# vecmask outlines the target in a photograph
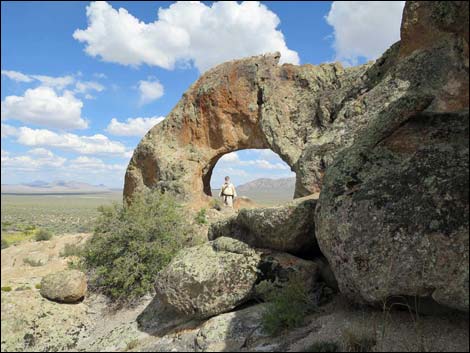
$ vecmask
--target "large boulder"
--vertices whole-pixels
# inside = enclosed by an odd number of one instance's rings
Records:
[[[363,142],[345,151],[330,168],[325,177],[315,220],[317,240],[324,254],[330,262],[342,292],[355,301],[379,303],[392,296],[419,297],[431,297],[440,304],[462,310],[468,310],[469,300],[469,162],[468,136],[469,132],[468,111],[460,113],[421,113],[411,116],[390,134],[378,139],[366,133]]]
[[[66,270],[55,273],[49,274],[42,279],[41,284],[40,294],[47,299],[63,303],[74,303],[79,301],[85,297],[87,290],[87,282],[85,274],[77,270]]]
[[[382,82],[404,82],[407,87],[406,93],[393,102],[382,106],[380,114],[372,117],[366,129],[359,133],[351,147],[341,150],[326,172],[315,219],[317,241],[332,267],[341,291],[356,302],[379,303],[392,296],[424,297],[453,308],[468,311],[469,299],[469,252],[468,219],[469,185],[468,163],[469,153],[468,88],[468,2],[452,1],[448,2],[407,2],[403,16],[402,40],[379,60],[388,69],[382,72]],[[393,61],[387,59],[392,51]]]
[[[279,286],[285,285],[293,277],[298,278],[304,282],[309,288],[313,288],[319,276],[320,268],[315,262],[302,259],[287,253],[278,252],[267,249],[256,249],[236,239],[225,237],[221,237],[213,241],[197,246],[185,249],[178,253],[168,266],[159,273],[156,280],[156,300],[185,318],[203,319],[229,311],[254,298],[260,294],[255,286],[263,281],[275,282]]]
[[[227,219],[212,224],[207,235],[212,240],[222,237],[231,237],[242,241],[254,247],[271,249],[283,252],[288,252],[296,254],[306,253],[310,253],[316,249],[314,230],[314,225],[312,221],[315,209],[316,199],[309,197],[296,200],[286,205],[275,207],[251,209],[242,209],[235,215]]]
[[[261,258],[259,253],[242,242],[230,238],[222,237],[212,242],[180,251],[167,267],[158,274],[155,286],[157,297],[162,303],[189,317],[205,318],[229,311],[251,298],[253,294],[253,287],[258,278],[258,268]]]

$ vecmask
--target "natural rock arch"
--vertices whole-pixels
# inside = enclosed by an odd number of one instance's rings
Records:
[[[335,104],[341,103],[358,75],[363,75],[371,65],[367,65],[345,70],[340,64],[310,65],[297,66],[288,64],[278,66],[279,52],[225,63],[208,71],[192,85],[166,119],[148,132],[136,149],[126,172],[124,192],[125,197],[129,197],[137,190],[156,187],[175,193],[185,200],[199,200],[210,194],[210,179],[212,171],[219,158],[224,154],[243,149],[270,149],[281,157],[297,175],[295,197],[301,197],[319,191],[323,171],[338,140],[328,130],[329,124],[344,131],[345,113],[334,112]],[[308,146],[315,148],[315,159],[308,163],[299,163]],[[355,126],[347,130],[341,143],[345,143],[353,137],[348,132],[355,132]]]
[[[125,176],[124,196],[128,200],[135,191],[155,187],[172,192],[187,201],[205,199],[210,192],[210,176],[214,165],[223,154],[247,148],[269,148],[279,155],[296,174],[295,198],[319,192],[325,170],[340,151],[352,145],[358,134],[385,112],[391,104],[411,95],[421,95],[432,98],[428,106],[420,109],[436,112],[455,111],[468,106],[468,17],[456,21],[441,15],[445,13],[459,14],[460,1],[426,6],[418,2],[408,2],[401,30],[402,41],[394,44],[376,62],[344,69],[340,63],[317,65],[278,65],[279,53],[263,55],[224,63],[206,72],[189,88],[167,118],[148,132],[134,152]],[[427,26],[436,27],[433,31],[424,30]],[[463,34],[456,36],[455,31]]]

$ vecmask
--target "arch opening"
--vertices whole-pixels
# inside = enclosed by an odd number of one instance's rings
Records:
[[[203,171],[202,180],[205,195],[217,197],[224,180],[224,176],[229,176],[237,189],[237,193],[239,197],[247,198],[257,204],[264,205],[272,205],[287,202],[293,199],[296,179],[296,175],[291,169],[288,164],[281,159],[281,157],[270,149],[243,149],[231,152],[214,157]]]

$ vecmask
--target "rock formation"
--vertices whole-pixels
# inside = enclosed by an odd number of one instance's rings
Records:
[[[409,1],[405,11],[402,28],[402,42],[394,45],[376,62],[344,69],[340,63],[298,66],[287,64],[278,66],[279,54],[271,54],[224,63],[208,71],[191,86],[166,119],[148,132],[134,152],[125,176],[124,196],[128,198],[138,189],[157,187],[171,191],[186,200],[197,199],[211,194],[210,181],[213,168],[221,156],[232,151],[253,148],[269,148],[278,154],[297,174],[295,198],[319,192],[324,172],[339,151],[350,145],[361,130],[390,104],[411,93],[429,95],[434,98],[429,109],[436,111],[456,110],[468,105],[468,73],[465,66],[465,57],[468,61],[468,19],[461,14],[468,14],[468,5],[458,2],[439,2],[434,5]]]
[[[371,64],[345,69],[339,63],[316,66],[310,65],[297,66],[288,64],[278,66],[279,54],[270,54],[224,63],[208,71],[192,85],[165,120],[151,129],[138,145],[130,162],[125,177],[124,195],[127,199],[137,190],[156,187],[173,192],[185,200],[199,199],[211,194],[210,181],[212,171],[219,158],[232,151],[254,148],[269,148],[278,154],[297,174],[295,197],[305,196],[319,191],[324,170],[338,149],[349,144],[359,129],[366,123],[372,111],[366,113],[365,106],[377,106],[400,95],[401,86],[392,92],[380,92],[364,97],[363,93],[369,90],[374,78],[368,74]]]
[[[337,279],[340,290],[358,302],[377,303],[395,295],[433,297],[438,303],[468,311],[468,105],[469,101],[468,20],[468,1],[416,2],[406,3],[401,30],[401,41],[391,46],[376,62],[345,69],[340,64],[310,65],[278,65],[279,54],[264,55],[225,63],[206,72],[187,92],[165,120],[150,130],[137,147],[126,171],[124,196],[129,200],[135,191],[155,187],[174,193],[185,201],[200,200],[210,193],[210,177],[217,160],[226,153],[247,148],[271,148],[296,172],[295,198],[321,191],[314,222],[313,215],[298,228],[287,226],[292,219],[290,212],[279,213],[280,221],[270,219],[278,211],[264,210],[241,211],[238,216],[212,228],[211,237],[228,236],[241,239],[255,246],[294,252],[304,249],[306,237],[299,229],[312,229],[315,223],[317,240]],[[310,249],[315,249],[315,240],[312,236]]]
[[[254,247],[265,248],[297,254],[310,254],[319,248],[315,244],[314,225],[311,220],[314,215],[316,199],[310,198],[304,198],[294,201],[286,205],[276,207],[249,209],[242,209],[234,216],[212,224],[209,229],[208,236],[211,241],[221,236],[231,237],[240,240]]]
[[[329,261],[338,281],[341,292],[357,302],[380,303],[394,296],[431,298],[441,304],[465,311],[469,308],[469,176],[468,57],[468,2],[408,2],[405,8],[402,27],[402,41],[393,49],[395,57],[379,59],[387,66],[390,59],[393,63],[381,82],[407,80],[408,92],[391,104],[384,106],[382,112],[371,120],[367,129],[361,132],[352,146],[341,151],[326,173],[316,212],[316,236],[322,251]]]
[[[255,285],[263,281],[275,282],[279,286],[285,285],[294,276],[302,280],[311,289],[316,283],[319,273],[319,267],[315,262],[304,260],[289,254],[263,249],[252,248],[239,240],[225,237],[221,237],[213,241],[197,246],[182,250],[158,276],[155,285],[157,299],[170,309],[189,318],[203,319],[229,311],[254,298],[257,294]]]
[[[260,254],[255,251],[245,244],[234,239],[222,237],[213,242],[206,243],[202,245],[182,250],[165,269],[160,272],[156,280],[156,288],[157,296],[164,304],[189,317],[205,318],[231,310],[252,297],[253,287],[258,277],[258,265],[261,259]]]

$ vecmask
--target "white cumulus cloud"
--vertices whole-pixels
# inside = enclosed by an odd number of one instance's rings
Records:
[[[288,48],[282,32],[276,29],[280,22],[279,17],[258,1],[247,1],[239,3],[235,1],[222,1],[207,5],[198,1],[174,3],[167,8],[159,8],[158,17],[154,22],[146,23],[135,17],[123,8],[115,9],[106,2],[92,2],[87,8],[88,26],[85,30],[77,29],[72,36],[77,40],[85,43],[85,51],[92,56],[99,56],[103,61],[135,66],[146,64],[172,70],[177,62],[191,62],[202,72],[215,65],[228,60],[269,52],[280,51],[282,62],[299,63],[298,53]]]
[[[12,80],[19,82],[30,82],[37,81],[41,83],[41,85],[61,90],[75,82],[75,78],[69,75],[56,77],[44,75],[30,75],[22,73],[17,71],[9,70],[1,70],[1,74],[7,77]]]
[[[334,1],[326,18],[327,22],[334,28],[334,48],[336,52],[336,60],[340,60],[349,65],[356,65],[361,57],[368,60],[377,58],[395,42],[400,39],[400,29],[402,14],[405,1]]]
[[[1,138],[4,138],[12,136],[16,136],[18,131],[16,127],[6,124],[1,123]]]
[[[259,169],[270,170],[289,170],[289,168],[286,164],[281,162],[277,162],[276,160],[280,160],[279,156],[273,153],[276,158],[272,158],[273,156],[269,153],[265,153],[266,156],[272,160],[263,159],[241,160],[236,152],[231,152],[222,156],[219,160],[223,165],[228,164],[233,167],[251,167]]]
[[[29,82],[33,81],[33,79],[27,75],[24,74],[20,72],[11,70],[1,70],[1,75],[3,75],[7,77],[12,80],[19,82]]]
[[[79,93],[86,93],[90,91],[95,91],[100,92],[104,90],[104,86],[97,82],[93,81],[79,81],[75,84],[75,88],[74,92]]]
[[[128,165],[115,163],[116,164],[109,164],[98,158],[94,157],[80,156],[76,158],[69,161],[69,167],[72,169],[94,173],[100,173],[107,172],[116,171],[124,173]]]
[[[138,87],[140,94],[140,104],[146,104],[158,99],[162,97],[164,93],[164,88],[162,84],[156,80],[152,81],[140,80]]]
[[[40,82],[41,82],[42,85],[60,90],[74,83],[76,79],[72,76],[65,76],[55,77],[43,75],[31,75],[31,77]]]
[[[136,118],[129,118],[124,122],[119,122],[116,118],[112,118],[106,129],[106,131],[113,135],[122,136],[134,136],[143,137],[147,133],[150,128],[164,120],[165,117],[150,117],[146,118],[142,117],[138,117]]]
[[[219,161],[224,162],[233,163],[235,162],[239,162],[239,158],[236,152],[231,152],[222,156],[219,160]]]
[[[66,158],[55,155],[49,151],[45,150],[37,153],[39,151],[29,151],[34,156],[26,155],[12,156],[8,153],[4,155],[2,150],[1,162],[2,164],[2,169],[14,170],[21,171],[35,171],[42,168],[56,168],[61,167],[66,163]]]
[[[60,91],[74,84],[75,86],[72,92],[77,93],[86,94],[91,91],[102,92],[105,88],[103,85],[95,81],[81,81],[70,75],[56,77],[44,75],[29,75],[21,72],[10,70],[2,70],[1,74],[15,81],[22,82],[35,82],[40,84],[40,86],[50,87],[57,91]],[[106,75],[102,74],[94,74],[95,77],[100,78],[106,78]],[[79,71],[75,76],[80,77],[84,75]]]
[[[61,95],[57,94],[51,87],[41,86],[36,88],[26,90],[23,96],[8,96],[2,101],[1,108],[1,116],[2,120],[10,119],[49,127],[65,129],[80,129],[87,128],[88,124],[86,120],[81,116],[81,110],[83,106],[82,101],[76,98],[70,91],[66,91]]]
[[[49,157],[53,156],[53,154],[50,150],[43,148],[35,148],[28,151],[28,153],[32,155],[39,156],[49,156]]]
[[[82,154],[106,154],[127,157],[129,153],[128,149],[120,142],[111,140],[106,136],[101,134],[97,134],[89,136],[81,136],[70,133],[58,133],[45,129],[32,129],[28,127],[19,127],[17,133],[17,142],[23,145],[33,147],[47,147],[76,152]]]

